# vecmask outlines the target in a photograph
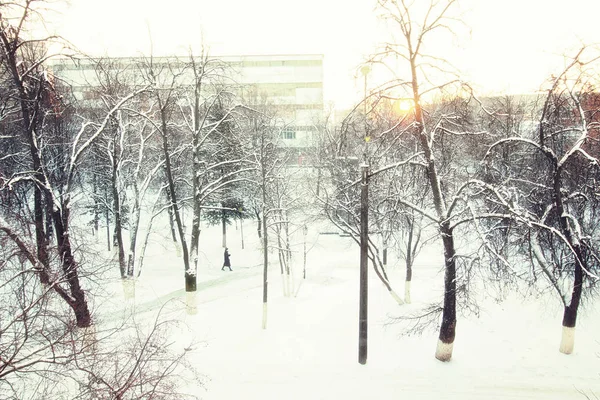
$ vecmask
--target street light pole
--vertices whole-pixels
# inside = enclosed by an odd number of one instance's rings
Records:
[[[365,365],[367,360],[368,328],[368,236],[368,189],[369,167],[366,163],[361,165],[361,197],[360,220],[360,285],[359,308],[359,363]]]
[[[368,144],[370,140],[367,123],[367,100],[366,96],[367,90],[367,76],[370,71],[370,67],[366,65],[361,68],[361,71],[364,76],[364,115],[365,145],[364,149],[363,162],[360,167],[361,171],[361,195],[360,218],[360,266],[359,311],[359,353],[358,358],[360,364],[365,365],[367,360],[368,336],[368,187],[369,173]]]

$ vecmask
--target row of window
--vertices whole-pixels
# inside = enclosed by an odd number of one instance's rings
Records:
[[[282,66],[289,67],[317,67],[322,66],[323,62],[322,60],[246,60],[242,61],[238,61],[232,62],[227,63],[233,67],[278,67]]]
[[[287,126],[282,129],[280,134],[280,138],[285,139],[296,139],[296,133],[299,132],[311,132],[316,130],[316,126],[307,125],[309,126]]]
[[[296,139],[296,131],[292,129],[285,128],[281,131],[280,136],[283,139],[289,140],[290,139]]]
[[[234,68],[259,67],[321,67],[323,64],[323,60],[314,59],[310,60],[251,60],[229,61],[224,61],[225,63]],[[143,58],[129,57],[114,57],[105,59],[105,68],[110,69],[116,68],[121,69],[133,65],[149,61]],[[90,60],[85,59],[74,62],[69,60],[63,60],[53,63],[54,70],[76,70],[94,68],[94,62]],[[152,60],[155,66],[165,65],[181,65],[189,62],[188,58],[160,57],[156,57]]]
[[[318,89],[322,90],[323,82],[295,82],[291,83],[272,83],[250,84],[246,86],[246,91],[250,93],[263,94],[270,96],[277,96],[296,97],[296,89]]]

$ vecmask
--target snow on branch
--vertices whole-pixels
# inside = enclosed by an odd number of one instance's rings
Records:
[[[85,122],[76,136],[72,146],[71,158],[68,170],[67,186],[71,183],[76,165],[83,152],[88,148],[105,129],[113,115],[127,102],[136,96],[148,90],[148,85],[129,94],[120,100],[106,115],[100,126],[98,126],[95,132],[78,148],[78,145],[82,135],[86,129],[90,124]]]
[[[484,247],[500,261],[504,265],[511,271],[516,275],[516,271],[508,261],[508,260],[493,249],[482,230],[478,220],[482,216],[477,214],[470,204],[468,207],[470,211],[473,222],[477,232],[482,242]]]
[[[543,272],[551,283],[553,287],[557,292],[565,308],[568,304],[565,295],[561,289],[555,276],[551,272],[546,259],[541,248],[537,238],[537,234],[535,233],[532,235],[530,235],[530,243],[533,254],[536,260],[540,266]]]
[[[432,221],[438,223],[440,222],[438,218],[431,214],[426,211],[420,207],[408,201],[401,198],[398,198],[398,202],[403,205],[413,210],[427,218]]]
[[[405,165],[409,164],[416,165],[425,166],[425,164],[412,161],[416,158],[424,154],[422,153],[424,152],[417,152],[409,157],[408,159],[392,164],[383,167],[377,170],[376,170],[369,174],[369,178],[386,171]],[[349,186],[357,185],[360,181],[356,182]]]
[[[561,240],[568,248],[575,258],[576,262],[580,265],[583,271],[590,277],[596,279],[600,279],[600,277],[595,274],[588,269],[584,267],[584,264],[573,247],[570,240],[559,230],[552,226],[547,225],[541,220],[533,218],[531,213],[527,213],[527,214],[520,212],[512,205],[493,187],[484,182],[479,182],[479,184],[489,189],[490,191],[510,213],[512,219],[522,223],[529,227],[535,227],[547,231]],[[578,245],[580,238],[576,238],[576,243],[573,245]]]
[[[520,143],[529,145],[535,148],[552,160],[556,160],[557,158],[556,154],[549,148],[541,145],[534,141],[529,139],[518,137],[508,137],[500,140],[492,144],[484,156],[484,160],[489,157],[491,153],[494,148],[507,143]]]

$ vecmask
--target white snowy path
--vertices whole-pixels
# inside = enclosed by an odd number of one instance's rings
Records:
[[[279,267],[274,265],[270,270],[268,325],[266,330],[261,329],[262,307],[262,273],[255,252],[237,250],[232,245],[234,272],[220,272],[218,248],[209,259],[215,260],[202,272],[196,297],[197,313],[192,315],[180,311],[170,316],[184,319],[194,333],[196,343],[190,355],[198,369],[205,377],[204,386],[190,389],[205,400],[246,399],[276,400],[350,399],[527,399],[586,400],[585,392],[592,400],[600,395],[600,314],[596,311],[580,316],[574,354],[567,356],[558,352],[561,328],[559,308],[515,300],[500,304],[489,303],[479,318],[459,318],[453,360],[443,364],[433,357],[437,337],[434,331],[420,336],[400,337],[400,325],[386,325],[391,315],[400,309],[382,287],[374,273],[370,270],[369,331],[369,352],[367,366],[358,365],[358,293],[357,248],[348,238],[322,237],[310,254],[307,278],[296,297],[287,298],[282,295]],[[170,266],[156,261],[157,267],[146,269],[136,289],[136,312],[140,313],[157,308],[169,298],[185,300],[182,274],[169,274]],[[438,295],[441,278],[437,273],[437,265],[417,266],[413,288],[413,301]],[[403,293],[401,267],[391,276],[399,293]],[[180,260],[164,255],[164,259],[174,262],[181,271]]]

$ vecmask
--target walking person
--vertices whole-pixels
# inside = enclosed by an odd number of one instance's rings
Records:
[[[230,252],[229,254],[228,249],[226,246],[224,253],[224,263],[222,268],[222,272],[226,266],[230,271],[232,271],[230,259]]]

